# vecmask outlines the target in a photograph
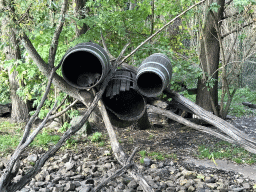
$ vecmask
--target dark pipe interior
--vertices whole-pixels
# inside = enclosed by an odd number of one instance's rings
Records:
[[[142,96],[136,91],[132,89],[128,90],[130,91],[121,91],[120,94],[119,94],[115,96],[111,99],[108,97],[103,96],[103,100],[105,105],[111,110],[115,113],[118,114],[119,118],[122,117],[123,120],[134,120],[139,118],[142,114],[143,111],[144,113],[145,105],[144,100]]]
[[[137,85],[141,93],[148,95],[149,95],[161,92],[162,91],[163,83],[161,79],[156,73],[150,72],[145,72],[147,73],[143,73],[138,77],[137,81]]]
[[[82,85],[78,85],[78,78],[81,77],[93,74],[97,74],[101,75],[102,73],[102,68],[101,64],[99,60],[96,56],[89,52],[85,51],[76,51],[67,56],[63,62],[62,67],[62,71],[63,75],[66,79],[68,81],[72,84],[77,86],[81,86]]]

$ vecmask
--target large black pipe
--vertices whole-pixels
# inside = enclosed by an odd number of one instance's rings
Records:
[[[147,97],[155,97],[161,94],[164,89],[165,89],[170,82],[172,75],[172,67],[171,63],[169,59],[166,55],[159,53],[155,53],[146,58],[142,63],[138,69],[137,76],[136,75],[137,87],[138,91],[143,95]]]
[[[123,69],[118,69],[110,81],[102,98],[107,110],[111,112],[111,116],[115,115],[115,118],[111,118],[116,121],[120,120],[120,124],[125,124],[129,125],[129,122],[135,121],[142,117],[146,109],[146,105],[145,101],[143,97],[136,89],[135,78],[136,76],[135,71],[127,68]]]
[[[95,86],[104,80],[110,69],[110,65],[109,58],[105,50],[99,45],[94,43],[89,42],[87,43],[82,43],[78,44],[69,50],[67,52],[63,57],[61,62],[62,66],[62,71],[63,77],[66,81],[68,83],[74,87],[81,89],[88,89]]]

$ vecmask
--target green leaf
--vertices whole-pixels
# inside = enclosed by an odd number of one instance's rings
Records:
[[[220,7],[220,5],[219,5],[215,2],[216,3],[212,3],[209,8],[209,10],[210,10],[214,12],[218,12],[218,10]]]

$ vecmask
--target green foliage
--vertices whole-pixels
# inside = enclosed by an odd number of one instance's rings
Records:
[[[102,141],[103,137],[102,133],[98,132],[94,132],[96,133],[93,133],[93,135],[88,137],[91,141],[92,142],[98,142]]]
[[[34,140],[30,145],[32,147],[42,147],[47,149],[49,146],[54,145],[59,141],[60,137],[59,135],[53,135],[49,134],[46,130],[41,133],[40,133],[36,136]]]
[[[235,6],[239,11],[240,12],[244,10],[246,6],[251,5],[255,5],[256,3],[256,1],[254,0],[234,0],[233,2]]]
[[[234,96],[230,107],[229,114],[230,115],[239,117],[244,116],[248,116],[255,115],[256,113],[256,111],[243,105],[242,102],[245,102],[256,103],[256,91],[251,90],[249,87],[244,87],[246,88],[241,88],[237,90],[235,95]],[[226,98],[225,96],[224,101],[227,101],[227,97]],[[219,97],[220,99],[221,92],[219,92]]]
[[[67,131],[70,126],[70,124],[66,122],[64,122],[64,123],[60,129],[59,128],[58,132],[63,133]]]
[[[140,162],[142,165],[144,162],[144,158],[147,156],[153,158],[155,160],[163,161],[166,158],[173,159],[177,159],[177,155],[175,154],[163,154],[159,152],[148,152],[144,150],[140,151],[139,150],[140,157],[141,155]]]
[[[220,5],[219,5],[215,2],[211,4],[209,8],[209,10],[213,11],[214,12],[218,12],[218,10],[220,7]]]
[[[251,153],[247,151],[243,148],[231,144],[227,142],[221,141],[212,146],[207,146],[203,145],[199,146],[198,150],[199,152],[198,157],[201,158],[206,158],[210,159],[214,161],[217,159],[224,159],[231,160],[239,164],[245,163],[250,165],[256,163],[256,155]]]
[[[70,138],[66,140],[66,144],[65,147],[68,148],[76,147],[76,142],[77,142],[74,138]]]
[[[19,143],[20,137],[16,135],[1,135],[0,138],[0,151],[3,152],[7,151],[7,152],[11,150],[11,151],[17,147]]]

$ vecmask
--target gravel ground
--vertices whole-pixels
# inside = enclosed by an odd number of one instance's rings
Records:
[[[144,159],[144,164],[139,163],[140,156],[138,153],[134,159],[145,178],[151,187],[156,191],[227,191],[255,191],[256,182],[249,177],[243,175],[235,170],[230,171],[221,168],[202,165],[193,161],[194,155],[197,151],[200,144],[214,144],[220,140],[206,134],[193,130],[178,123],[169,121],[165,119],[156,119],[160,117],[155,117],[150,119],[154,126],[147,130],[137,130],[131,127],[124,129],[116,129],[116,133],[120,143],[127,154],[131,153],[135,146],[148,152],[158,152],[168,154],[176,154],[177,158],[167,158],[162,161],[158,161],[151,157]],[[104,179],[112,175],[121,167],[111,154],[111,150],[106,140],[106,146],[100,147],[81,137],[76,149],[66,149],[59,152],[46,163],[42,170],[21,192],[46,191],[51,191],[55,192],[62,191],[79,191],[83,192],[88,191],[93,187],[98,185]],[[143,191],[137,182],[133,180],[126,172],[109,183],[100,191],[119,192],[124,191],[128,192],[137,191]],[[27,152],[26,157],[21,164],[19,174],[14,178],[17,182],[41,155],[45,150],[31,151],[33,152]],[[233,118],[229,120],[252,137],[256,138],[255,125],[256,118],[242,119]],[[93,132],[99,131],[106,135],[106,132],[103,125],[97,125],[93,127]],[[0,162],[0,174],[2,174],[8,158],[3,158]],[[189,156],[193,160],[189,162],[186,160]]]

